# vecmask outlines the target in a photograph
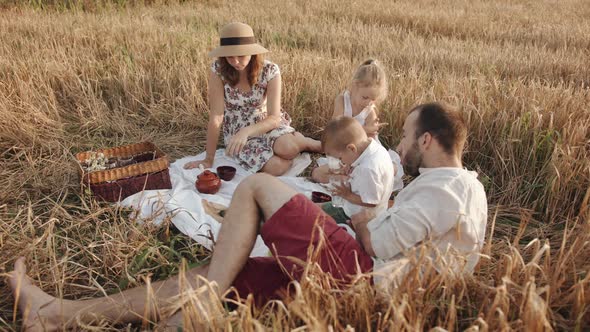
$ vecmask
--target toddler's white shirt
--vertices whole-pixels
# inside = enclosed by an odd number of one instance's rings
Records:
[[[389,154],[387,150],[375,140],[371,139],[371,142],[365,150],[351,165],[350,182],[352,192],[360,196],[363,203],[371,204],[375,204],[375,213],[378,214],[387,209],[389,199],[393,190],[394,180],[394,168]],[[360,212],[365,207],[351,203],[345,200],[343,206],[344,211],[349,217]]]

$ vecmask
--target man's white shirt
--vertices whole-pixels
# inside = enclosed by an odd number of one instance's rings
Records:
[[[420,168],[420,175],[416,178],[397,195],[393,207],[380,214],[367,225],[370,235],[371,243],[376,256],[374,270],[376,284],[380,281],[383,272],[392,270],[386,264],[404,259],[404,252],[428,240],[440,254],[445,254],[451,251],[464,256],[464,265],[455,267],[466,272],[472,272],[479,259],[479,253],[483,247],[487,220],[487,200],[483,186],[477,179],[477,173],[454,167],[442,167],[438,168]],[[432,257],[437,253],[431,252]]]

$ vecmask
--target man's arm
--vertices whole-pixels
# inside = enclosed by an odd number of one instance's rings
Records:
[[[355,228],[357,239],[357,240],[362,246],[366,253],[373,257],[377,257],[372,246],[371,241],[371,236],[366,223],[364,224],[358,226],[360,227],[356,228]]]
[[[460,196],[451,194],[442,186],[434,184],[428,184],[414,191],[411,202],[406,201],[396,205],[367,224],[373,250],[378,258],[389,259],[429,239],[433,236],[444,234],[459,224],[463,215],[461,211],[463,202]]]
[[[375,214],[373,210],[369,209],[363,209],[362,211],[352,216],[351,217],[350,225],[354,230],[356,234],[357,240],[362,246],[367,254],[371,256],[376,256],[371,241],[371,235],[369,231],[367,226],[368,222],[375,218]]]

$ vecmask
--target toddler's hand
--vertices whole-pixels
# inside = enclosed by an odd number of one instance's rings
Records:
[[[328,168],[328,175],[333,176],[331,175],[338,176],[336,175],[347,176],[350,172],[350,167],[351,166],[342,164],[341,168],[335,169]]]
[[[349,200],[348,198],[352,193],[351,186],[349,182],[349,178],[348,176],[336,175],[331,175],[339,178],[339,181],[331,181],[330,183],[332,184],[333,188],[334,189],[330,192],[334,195],[344,198],[345,200]]]

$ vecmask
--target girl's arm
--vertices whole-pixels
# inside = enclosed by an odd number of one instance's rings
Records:
[[[376,108],[377,107],[373,106],[370,112],[365,120],[365,124],[363,127],[368,137],[375,138],[380,130],[383,126],[387,125],[387,123],[380,123],[379,120]]]
[[[228,155],[237,155],[245,145],[249,137],[258,136],[268,132],[280,126],[281,120],[281,77],[279,73],[273,79],[268,82],[266,94],[267,94],[267,117],[263,120],[255,124],[243,128],[232,137],[226,149]]]
[[[210,112],[207,130],[206,151],[206,158],[203,160],[199,160],[188,163],[184,165],[185,169],[197,168],[202,164],[204,168],[208,168],[212,167],[214,161],[221,125],[223,121],[224,107],[224,89],[222,80],[216,73],[210,72],[208,80],[208,96]]]
[[[338,118],[344,114],[344,98],[342,93],[336,97],[336,98],[334,102],[334,109],[332,117],[332,119]]]

